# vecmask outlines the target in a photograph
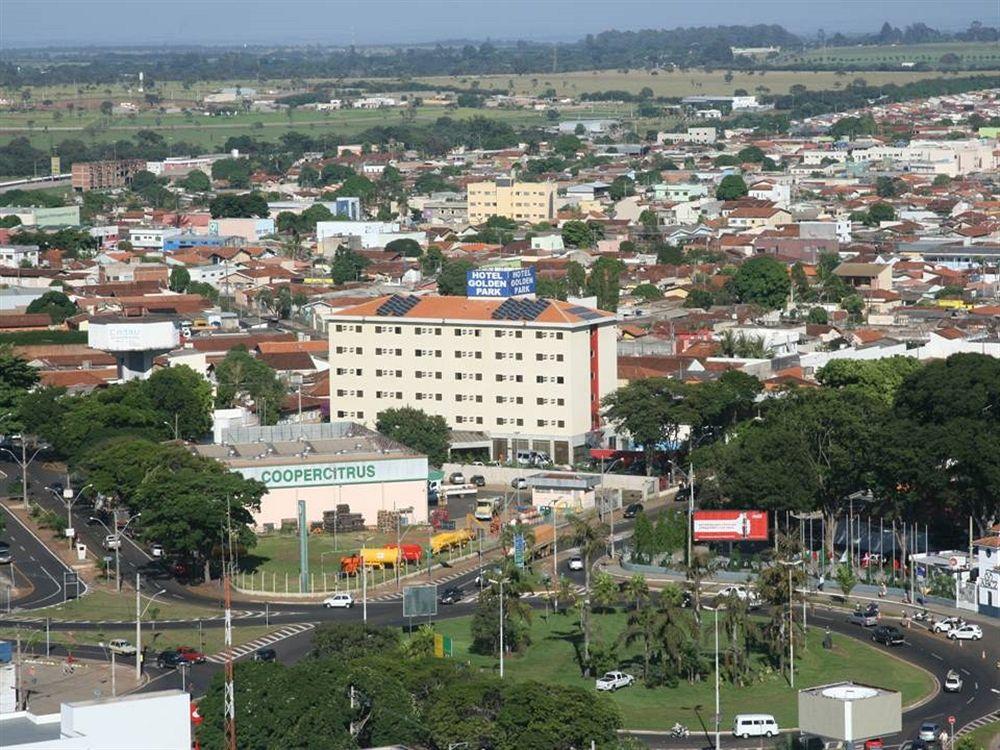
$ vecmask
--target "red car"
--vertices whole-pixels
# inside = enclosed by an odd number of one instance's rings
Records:
[[[206,662],[206,656],[201,652],[193,648],[184,646],[180,646],[175,650],[185,662],[198,664]]]
[[[874,738],[865,741],[864,746],[864,750],[882,750],[884,746],[884,741],[880,738]]]

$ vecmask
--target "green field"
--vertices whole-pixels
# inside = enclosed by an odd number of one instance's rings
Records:
[[[811,90],[825,90],[843,87],[855,77],[863,77],[871,86],[892,83],[900,84],[945,75],[937,71],[864,72],[849,78],[832,71],[764,71],[755,73],[732,71],[732,81],[726,81],[726,70],[718,69],[712,72],[691,69],[687,71],[660,71],[630,70],[626,73],[610,70],[549,74],[431,77],[413,80],[434,85],[448,85],[469,88],[477,81],[480,88],[512,89],[518,94],[539,94],[551,87],[560,96],[579,96],[585,93],[620,89],[636,94],[646,87],[651,88],[655,96],[678,97],[694,95],[731,95],[737,89],[744,89],[749,93],[786,94],[792,85],[800,84]]]
[[[27,137],[36,148],[47,148],[65,139],[80,139],[88,143],[104,143],[129,138],[139,130],[152,129],[162,134],[169,144],[180,142],[191,143],[204,150],[221,150],[228,137],[246,135],[267,140],[276,140],[282,133],[295,130],[320,139],[323,135],[349,138],[369,128],[380,126],[432,123],[443,116],[459,119],[482,115],[518,126],[547,124],[544,112],[511,109],[497,110],[464,109],[448,110],[442,107],[418,107],[411,118],[404,116],[404,110],[350,110],[325,113],[303,110],[291,111],[291,116],[285,113],[249,113],[230,116],[210,116],[144,112],[133,117],[117,116],[105,120],[97,111],[78,111],[56,120],[53,111],[24,111],[0,113],[0,144],[14,137]]]
[[[880,650],[846,636],[833,634],[833,650],[822,649],[823,630],[814,628],[809,631],[807,651],[796,662],[796,683],[798,687],[822,684],[844,679],[889,686],[902,692],[904,705],[917,701],[933,690],[933,677]],[[682,682],[675,688],[660,687],[648,690],[642,684],[605,696],[620,707],[626,729],[666,730],[678,720],[695,731],[704,722],[709,723],[714,712],[714,680],[693,684]],[[574,655],[579,636],[578,619],[573,615],[553,615],[546,618],[536,611],[532,624],[532,644],[523,654],[507,658],[504,671],[512,679],[532,679],[593,689],[593,678],[582,678]],[[765,711],[774,714],[782,728],[795,727],[797,719],[796,690],[790,688],[784,678],[773,673],[748,688],[723,687],[721,691],[721,725],[725,731],[736,713]],[[498,660],[470,653],[470,617],[436,621],[434,629],[453,638],[454,656],[482,669],[494,671]],[[594,615],[594,634],[610,640],[623,630],[627,615],[619,613]],[[619,652],[623,669],[637,676],[641,674],[641,652],[635,647],[622,647]],[[704,650],[710,650],[708,629]]]
[[[871,65],[896,64],[905,62],[937,64],[945,53],[958,55],[966,66],[973,65],[977,67],[1000,66],[1000,44],[984,42],[947,42],[940,43],[912,45],[827,47],[808,50],[800,54],[784,55],[776,61],[776,65],[789,64],[814,63],[822,64]],[[866,79],[875,73],[865,74]],[[932,75],[925,71],[924,77]]]

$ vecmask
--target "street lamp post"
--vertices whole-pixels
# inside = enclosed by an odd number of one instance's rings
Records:
[[[149,597],[146,607],[140,610],[141,598],[140,588],[141,584],[141,578],[139,573],[136,573],[135,595],[136,615],[136,682],[138,683],[141,679],[141,674],[143,659],[143,652],[141,642],[141,617],[153,602],[157,596],[162,595],[166,590],[164,589]]]
[[[21,449],[21,454],[20,458],[13,452],[5,447],[0,450],[10,455],[16,465],[20,468],[22,477],[22,501],[25,510],[29,509],[28,496],[28,484],[27,469],[41,451],[41,447],[35,450],[30,459],[27,456],[27,449],[26,442],[23,435],[20,435]]]
[[[503,587],[505,582],[510,582],[505,578],[500,576],[499,580],[488,579],[491,584],[499,585],[499,647],[500,653],[499,676],[502,680],[504,676],[504,606]]]
[[[602,456],[601,463],[601,482],[602,508],[607,510],[607,493],[605,487],[605,478],[606,472],[612,469],[614,465],[622,460],[621,458],[616,459],[609,465],[605,468],[605,460]],[[612,560],[615,554],[614,531],[614,506],[610,507],[610,551]]]
[[[715,679],[715,713],[714,717],[715,729],[715,742],[714,746],[715,750],[720,750],[721,738],[721,734],[720,727],[721,723],[720,702],[720,676],[718,615],[719,609],[725,609],[718,604],[714,607],[710,608],[714,615],[714,634],[715,652],[714,657]]]
[[[64,489],[61,496],[55,490],[49,489],[52,494],[61,500],[66,504],[67,514],[67,528],[73,528],[72,513],[72,506],[77,502],[84,491],[93,486],[92,484],[86,484],[74,495],[72,489],[68,487]]]
[[[115,559],[116,571],[116,591],[121,592],[120,555],[120,550],[124,533],[127,528],[132,521],[141,516],[141,511],[129,517],[121,529],[113,532],[100,519],[96,519],[110,536],[114,538]]]
[[[793,596],[794,590],[793,586],[792,571],[794,567],[801,565],[805,568],[805,559],[799,559],[797,560],[779,560],[780,564],[784,565],[788,571],[789,608],[788,623],[789,651],[789,675],[790,687],[794,688],[794,609]],[[803,595],[803,630],[805,630],[805,598]]]

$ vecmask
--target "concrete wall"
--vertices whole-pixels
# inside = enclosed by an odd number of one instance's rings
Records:
[[[255,524],[259,529],[266,523],[272,523],[279,529],[282,519],[297,519],[297,503],[299,499],[306,501],[306,516],[308,523],[323,521],[323,511],[333,511],[338,504],[349,504],[351,513],[363,513],[366,526],[376,526],[378,510],[412,507],[414,512],[408,516],[409,523],[418,523],[427,521],[427,479],[409,481],[303,487],[271,488],[261,501],[261,510],[254,515]]]

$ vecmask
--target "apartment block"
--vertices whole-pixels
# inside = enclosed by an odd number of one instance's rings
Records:
[[[132,177],[138,172],[146,169],[146,161],[138,159],[129,159],[125,160],[113,160],[89,162],[77,162],[72,165],[71,176],[71,184],[73,189],[77,191],[84,191],[117,188],[126,186],[131,183]]]
[[[493,181],[470,183],[467,187],[468,222],[475,224],[483,223],[491,216],[496,215],[519,221],[538,222],[554,219],[555,210],[556,184],[551,182],[541,183],[517,182],[510,178],[498,178]]]
[[[506,300],[406,295],[391,295],[338,311],[327,319],[330,344],[331,420],[350,419],[374,428],[379,413],[389,408],[414,407],[445,418],[456,436],[453,447],[488,447],[493,459],[503,459],[522,449],[548,453],[557,464],[565,464],[584,455],[593,432],[602,428],[600,400],[617,386],[617,332],[614,314],[559,301],[512,298]]]

